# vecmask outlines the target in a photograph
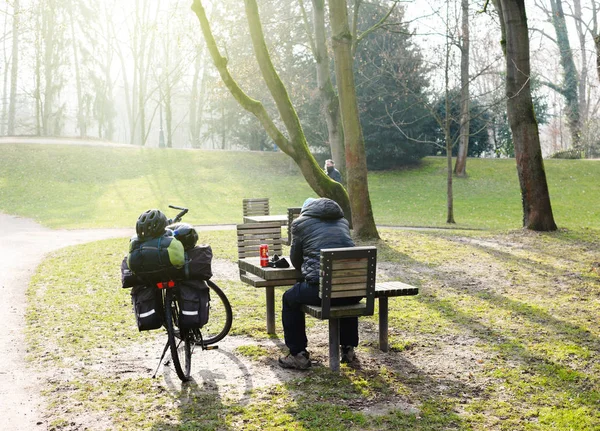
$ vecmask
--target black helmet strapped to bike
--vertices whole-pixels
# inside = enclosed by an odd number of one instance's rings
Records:
[[[168,223],[168,221],[164,213],[157,209],[150,209],[140,215],[136,223],[136,231],[137,235],[140,240],[145,240],[150,238],[162,236]]]
[[[178,240],[183,244],[184,250],[188,250],[196,246],[198,240],[198,236],[197,232],[193,226],[189,224],[185,223],[176,223],[168,226],[168,228],[172,230],[175,237]]]

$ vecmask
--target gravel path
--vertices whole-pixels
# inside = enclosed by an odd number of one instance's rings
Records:
[[[0,430],[27,431],[34,430],[42,424],[41,415],[41,398],[39,394],[39,378],[25,364],[26,349],[24,333],[26,304],[25,291],[32,275],[46,253],[67,246],[108,238],[128,236],[132,235],[131,229],[56,230],[47,229],[28,219],[0,214],[0,256],[1,292],[4,299],[0,312],[0,321],[4,323],[4,330],[0,332],[0,350],[2,354],[2,365],[0,372]]]

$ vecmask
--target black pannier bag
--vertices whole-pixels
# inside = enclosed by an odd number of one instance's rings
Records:
[[[121,274],[122,288],[130,288],[135,286],[144,284],[144,281],[139,277],[133,273],[130,269],[127,264],[127,255],[123,259],[121,266]]]
[[[188,280],[178,282],[179,328],[200,328],[208,322],[209,316],[209,306],[210,298],[209,289],[205,282],[200,280]]]
[[[212,276],[212,270],[211,265],[213,254],[210,245],[203,244],[194,247],[186,251],[185,268],[185,278],[193,280],[209,280]]]
[[[168,234],[160,237],[142,241],[134,237],[131,241],[127,264],[133,273],[144,280],[148,284],[170,280],[175,280],[185,277],[184,270],[185,259],[183,245],[176,239]]]
[[[131,292],[133,306],[139,331],[159,329],[163,323],[162,296],[161,292],[156,286],[135,285]]]

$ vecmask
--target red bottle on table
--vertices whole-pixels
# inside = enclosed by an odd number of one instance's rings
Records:
[[[269,258],[268,253],[268,244],[261,244],[259,248],[260,260],[260,266],[263,267],[267,267]]]

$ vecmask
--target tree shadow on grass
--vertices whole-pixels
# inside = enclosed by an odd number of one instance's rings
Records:
[[[193,368],[190,381],[184,383],[180,382],[174,370],[166,367],[164,374],[166,388],[176,407],[173,412],[167,415],[165,420],[154,423],[151,429],[156,431],[177,430],[236,430],[235,426],[230,425],[227,416],[231,411],[232,400],[224,400],[225,396],[238,399],[234,403],[237,409],[248,404],[254,387],[253,379],[246,365],[232,353],[224,350],[216,351],[209,360],[218,361],[226,366],[214,370],[206,366],[202,351],[198,350],[192,358]],[[239,376],[230,392],[229,387],[233,386],[225,374],[230,372]]]
[[[525,419],[519,414],[508,415],[506,427],[511,420],[515,424],[522,420],[542,421],[540,409],[547,420],[550,415],[544,409],[555,409],[567,419],[550,419],[569,424],[569,415],[584,415],[586,422],[581,429],[591,429],[600,424],[597,406],[600,390],[597,373],[600,350],[599,338],[581,324],[583,312],[590,314],[587,320],[593,324],[593,306],[583,311],[563,298],[565,310],[572,310],[573,321],[553,315],[542,303],[536,304],[536,298],[544,299],[544,289],[548,289],[549,296],[554,294],[552,280],[559,278],[566,280],[563,292],[572,289],[576,292],[582,289],[568,269],[564,269],[479,244],[462,245],[479,249],[496,261],[501,269],[516,268],[517,274],[536,278],[536,286],[527,286],[527,278],[520,284],[505,287],[502,293],[487,281],[468,274],[465,263],[458,261],[443,268],[428,266],[421,279],[427,286],[415,300],[455,328],[462,328],[462,333],[472,337],[478,347],[493,353],[479,377],[489,382],[485,389],[488,397],[509,394],[510,402],[530,414]],[[383,244],[386,254],[405,267],[418,271],[424,265]],[[485,404],[491,419],[501,422],[503,414],[499,412],[507,402],[490,399]],[[452,342],[452,335],[440,334],[432,337],[434,343]],[[531,292],[532,303],[527,302],[527,291]],[[392,313],[398,301],[391,301]],[[563,307],[559,315],[568,316]],[[410,388],[417,393],[421,385]],[[517,294],[522,300],[511,297],[511,293]],[[423,334],[415,333],[416,339],[423,338]]]
[[[318,367],[303,376],[284,384],[294,401],[288,408],[288,412],[304,431],[338,431],[369,429],[387,430],[408,429],[433,430],[470,429],[455,411],[460,397],[454,399],[441,391],[426,391],[422,388],[451,388],[459,394],[471,393],[471,388],[457,381],[451,379],[433,380],[415,367],[408,361],[399,361],[396,368],[364,367],[360,365],[342,366],[341,373],[334,373],[326,367]]]

